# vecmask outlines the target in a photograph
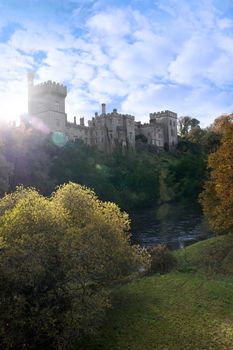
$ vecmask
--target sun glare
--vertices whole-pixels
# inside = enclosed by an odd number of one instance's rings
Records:
[[[17,122],[22,114],[27,113],[27,93],[25,90],[25,95],[22,91],[16,92],[18,93],[5,92],[3,97],[1,99],[2,102],[1,107],[2,112],[1,112],[0,116],[0,120],[5,122],[7,123],[11,123],[15,121]]]

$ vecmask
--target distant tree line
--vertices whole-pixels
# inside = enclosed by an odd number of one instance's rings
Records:
[[[220,130],[222,121],[225,117],[218,118],[209,128],[201,128],[198,120],[188,117],[179,118],[179,142],[176,152],[172,154],[167,152],[155,154],[146,151],[134,152],[123,152],[119,150],[111,155],[107,155],[78,141],[68,142],[59,146],[51,136],[45,136],[35,129],[11,128],[1,128],[0,135],[0,196],[8,191],[12,191],[20,184],[37,188],[44,196],[52,193],[57,186],[70,181],[92,188],[101,199],[115,202],[123,209],[154,207],[165,201],[172,201],[197,202],[198,195],[202,191],[204,183],[208,176],[207,164],[208,154],[217,150],[222,136]]]

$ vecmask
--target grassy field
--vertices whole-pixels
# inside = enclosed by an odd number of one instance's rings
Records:
[[[103,328],[104,332],[79,348],[86,349],[114,349],[147,350],[151,349],[162,350],[233,350],[233,279],[227,276],[204,274],[196,270],[187,269],[186,273],[177,271],[161,276],[157,275],[144,278],[115,289],[113,299],[113,307],[109,311]],[[179,263],[182,268],[185,254],[185,261],[194,266],[200,265],[200,256],[207,247],[211,251],[219,245],[219,237],[190,246],[186,252],[178,253]]]

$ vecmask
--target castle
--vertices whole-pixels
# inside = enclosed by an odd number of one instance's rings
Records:
[[[135,117],[131,115],[118,113],[117,109],[113,109],[111,113],[106,113],[106,105],[102,103],[102,109],[100,115],[96,112],[94,117],[88,121],[88,125],[85,125],[84,118],[80,118],[79,125],[75,116],[73,122],[68,122],[65,107],[65,101],[67,94],[67,89],[64,85],[49,81],[34,86],[34,73],[28,73],[28,116],[31,126],[40,124],[40,128],[49,132],[62,132],[69,140],[81,140],[86,144],[96,147],[102,151],[110,153],[118,146],[133,149],[135,148],[135,140],[141,138],[146,143],[160,149],[166,148],[170,150],[174,149],[177,144],[177,114],[168,110],[150,114],[150,122],[146,124],[139,122],[135,122]]]

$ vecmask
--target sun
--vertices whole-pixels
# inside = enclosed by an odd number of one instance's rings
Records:
[[[23,90],[24,91],[10,91],[12,90],[4,91],[0,91],[1,110],[0,117],[0,121],[7,123],[10,123],[19,121],[21,115],[27,113],[27,91]]]

